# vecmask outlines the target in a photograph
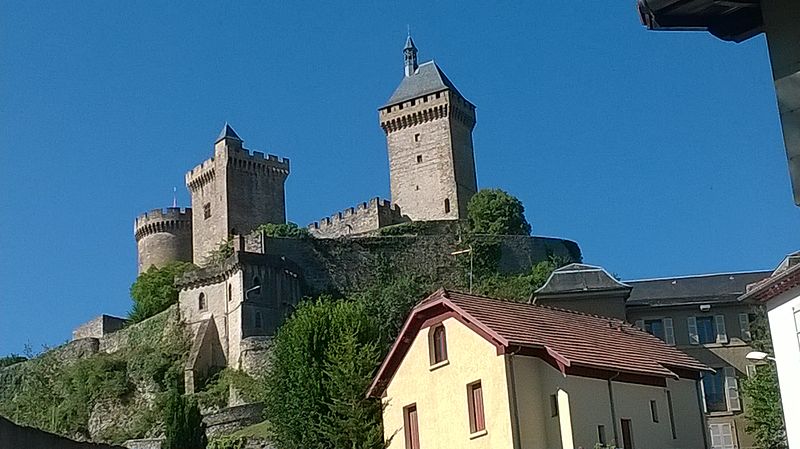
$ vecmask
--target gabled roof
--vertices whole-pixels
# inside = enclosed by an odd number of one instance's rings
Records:
[[[739,300],[754,300],[760,302],[765,302],[789,290],[800,287],[800,252],[796,252],[786,256],[786,257],[770,276],[752,284],[747,286],[746,292],[739,297]]]
[[[674,306],[687,304],[736,302],[739,296],[746,291],[747,285],[761,280],[769,276],[770,271],[755,271],[751,272],[744,272],[709,274],[703,275],[624,281],[633,288],[626,306]]]
[[[447,90],[451,90],[461,95],[452,83],[434,61],[429,61],[420,65],[414,74],[404,77],[401,82],[385,105],[382,108],[433,93]]]
[[[438,319],[455,318],[483,337],[497,348],[498,355],[508,353],[538,357],[559,369],[565,374],[609,379],[613,377],[618,381],[662,385],[666,378],[699,378],[700,371],[711,370],[698,361],[650,334],[620,320],[545,306],[513,302],[440,289],[424,300],[412,311],[394,345],[379,370],[370,388],[369,395],[380,396],[399,367],[416,336],[425,324]]]
[[[630,290],[630,286],[618,281],[605,270],[601,267],[578,263],[572,263],[553,271],[544,285],[535,292],[538,295],[599,292],[617,292],[624,293]]]

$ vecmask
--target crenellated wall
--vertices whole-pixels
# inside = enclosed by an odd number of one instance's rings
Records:
[[[214,250],[231,235],[247,233],[264,223],[285,223],[285,181],[290,171],[290,163],[288,159],[243,148],[241,139],[223,138],[216,142],[213,156],[185,174],[185,181],[191,195],[193,219],[192,246],[194,264],[203,265],[210,251]]]
[[[376,197],[367,202],[363,202],[357,206],[346,209],[335,214],[308,225],[309,232],[317,238],[333,238],[363,233],[391,225],[410,221],[402,213],[399,207],[387,200]]]
[[[137,265],[139,274],[145,271],[151,266],[161,267],[168,263],[178,261],[192,262],[192,210],[188,208],[167,208],[165,209],[155,209],[145,213],[136,218],[134,224],[134,233],[137,243],[138,261]]]

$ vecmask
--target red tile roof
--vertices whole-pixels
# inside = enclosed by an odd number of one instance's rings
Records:
[[[401,362],[414,338],[424,324],[443,316],[454,317],[483,336],[498,348],[498,353],[516,353],[539,357],[568,374],[616,379],[642,383],[664,382],[665,378],[699,378],[699,372],[709,368],[674,347],[666,345],[662,340],[621,320],[545,306],[513,302],[441,289],[424,300],[413,310],[392,349],[380,369],[370,389],[370,395],[379,396]]]

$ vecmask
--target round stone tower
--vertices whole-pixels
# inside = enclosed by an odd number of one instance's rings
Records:
[[[137,242],[138,258],[138,272],[141,273],[145,271],[151,266],[161,267],[168,263],[178,261],[192,262],[192,211],[190,207],[184,209],[173,207],[165,209],[155,209],[145,213],[136,218],[134,226],[135,236]]]

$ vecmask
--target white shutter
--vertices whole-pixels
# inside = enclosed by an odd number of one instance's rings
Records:
[[[725,326],[725,322],[724,315],[715,315],[715,326],[717,335],[716,340],[717,343],[727,343],[728,339]]]
[[[748,313],[741,313],[737,316],[739,317],[739,322],[742,340],[747,341],[751,341],[751,335],[749,317]]]
[[[756,372],[756,365],[751,364],[747,364],[749,365],[746,365],[746,373],[749,378],[750,378],[754,377],[757,373]]]
[[[731,367],[726,367],[723,369],[725,378],[725,386],[728,409],[730,411],[741,411],[741,404],[739,396],[738,385],[735,368]]]
[[[640,328],[638,329],[644,330],[645,328],[644,320],[636,320],[635,323],[635,327]]]
[[[687,320],[688,328],[689,340],[691,344],[699,344],[699,340],[697,328],[696,317],[688,317]]]
[[[663,322],[665,341],[668,345],[675,345],[675,338],[674,331],[673,322],[672,318],[665,318],[661,321]]]
[[[709,428],[711,440],[711,449],[735,449],[735,446],[733,438],[733,429],[731,423],[720,423],[718,424],[709,424]]]

